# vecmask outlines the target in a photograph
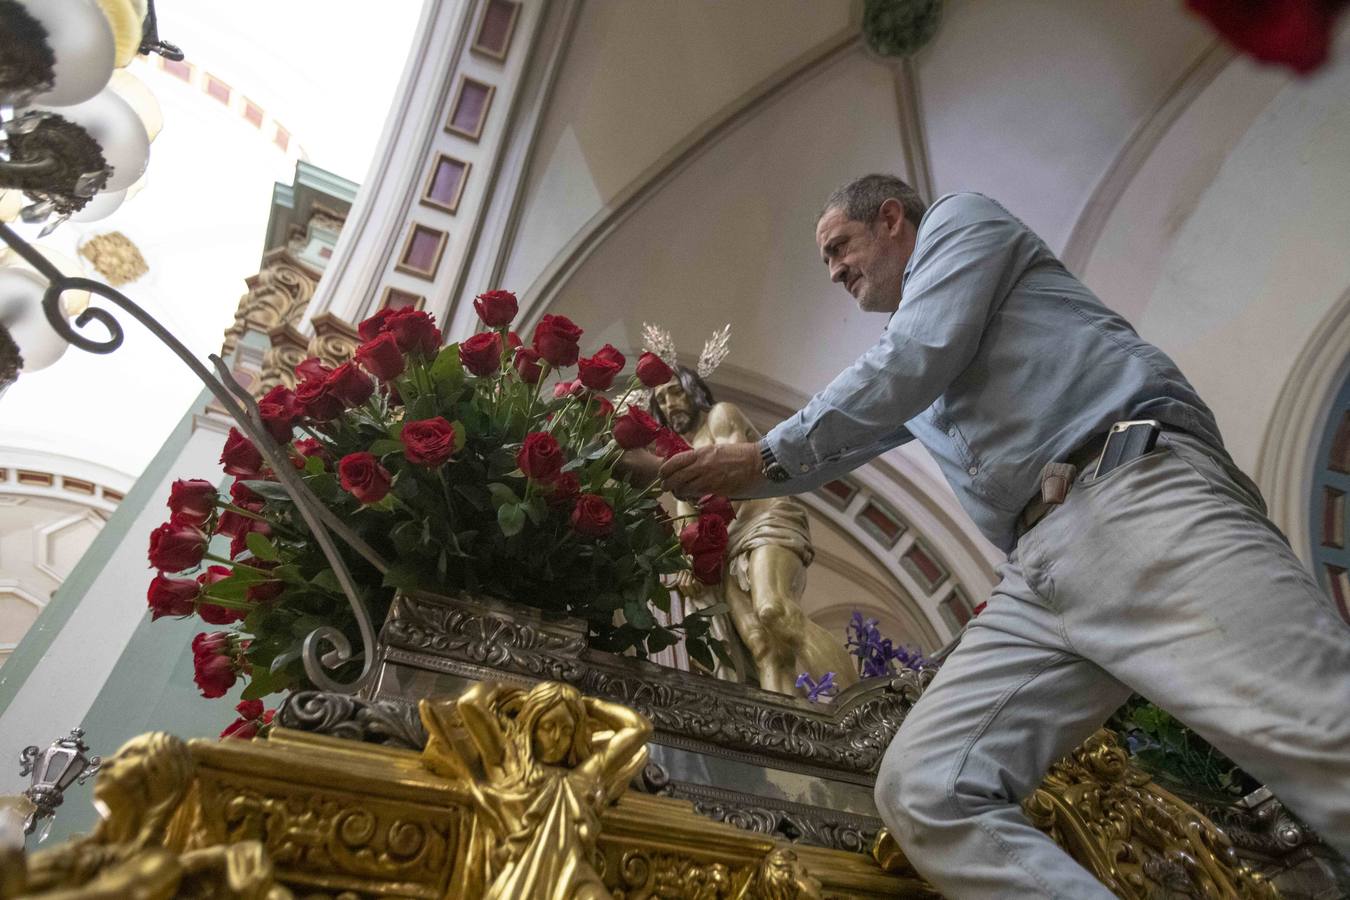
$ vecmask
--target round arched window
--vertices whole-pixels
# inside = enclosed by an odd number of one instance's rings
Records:
[[[1326,421],[1318,444],[1310,502],[1310,533],[1312,537],[1312,560],[1318,579],[1334,599],[1343,618],[1350,622],[1350,545],[1347,541],[1347,533],[1350,529],[1350,506],[1346,503],[1350,491],[1350,377],[1339,390]]]

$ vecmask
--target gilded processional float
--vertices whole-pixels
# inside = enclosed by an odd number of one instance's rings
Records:
[[[626,358],[609,344],[581,357],[582,330],[563,316],[542,316],[527,344],[511,330],[518,306],[510,293],[496,290],[475,301],[485,330],[448,346],[426,312],[386,309],[357,327],[347,351],[303,359],[252,395],[214,357],[215,374],[188,360],[236,422],[221,457],[231,488],[200,478],[176,483],[169,520],[150,537],[152,616],[195,616],[214,627],[194,640],[197,685],[210,698],[246,682],[230,740],[187,740],[156,732],[136,738],[101,766],[94,792],[104,818],[89,836],[25,856],[21,846],[1,849],[0,897],[182,897],[664,898],[933,897],[876,816],[871,787],[882,753],[935,670],[918,664],[859,680],[840,644],[804,620],[797,602],[811,548],[804,518],[789,500],[753,506],[710,496],[667,512],[656,484],[632,484],[621,462],[626,450],[668,457],[690,445],[754,431],[738,409],[713,402],[702,379],[725,351],[725,334],[708,345],[698,371],[682,369],[658,330],[625,381]],[[1023,806],[1030,817],[1120,896],[1276,897],[1271,885],[1237,860],[1227,839],[1208,819],[1135,768],[1113,733],[1101,731],[1057,766]],[[831,670],[841,690],[827,703],[794,696],[791,675]],[[55,304],[67,282],[33,254]],[[687,670],[652,661],[678,644],[691,662]],[[80,284],[135,315],[135,306],[114,290]],[[85,350],[111,349],[66,328]],[[264,698],[286,696],[274,712]]]

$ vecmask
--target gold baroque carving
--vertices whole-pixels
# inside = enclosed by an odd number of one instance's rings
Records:
[[[117,287],[135,280],[148,272],[148,266],[137,246],[121,232],[114,231],[95,236],[82,244],[78,250],[111,285]]]
[[[125,897],[160,900],[176,897],[290,900],[290,891],[274,882],[272,863],[260,841],[246,840],[179,852],[171,849],[176,816],[193,785],[198,767],[184,741],[164,733],[150,733],[133,739],[103,765],[93,795],[107,812],[92,834],[39,853],[26,862],[22,848],[8,849],[0,858],[0,897],[4,900],[55,898],[62,900],[112,900]]]
[[[1197,896],[1277,900],[1275,887],[1238,860],[1227,837],[1198,811],[1154,783],[1146,773],[1129,763],[1128,754],[1114,733],[1104,728],[1052,768],[1039,788],[1022,804],[1031,822],[1046,832],[1119,897],[1142,900],[1175,892]]]
[[[243,335],[249,331],[267,334],[280,327],[298,325],[317,286],[321,274],[298,262],[286,249],[272,251],[264,256],[263,265],[259,272],[246,280],[248,291],[241,300],[235,316],[235,321],[225,334],[222,356],[227,356],[234,351]]]

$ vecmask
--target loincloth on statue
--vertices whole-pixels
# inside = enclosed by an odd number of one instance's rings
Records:
[[[810,566],[814,553],[811,542],[806,507],[792,496],[750,501],[742,504],[729,530],[729,542],[727,551],[728,575],[734,577],[742,591],[750,591],[749,560],[751,551],[763,546],[778,546],[791,550],[801,559],[803,566]]]

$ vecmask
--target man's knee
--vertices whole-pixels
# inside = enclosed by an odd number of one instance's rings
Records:
[[[953,816],[956,801],[937,761],[903,753],[888,752],[878,773],[874,791],[874,799],[879,813],[903,846],[918,831]]]

